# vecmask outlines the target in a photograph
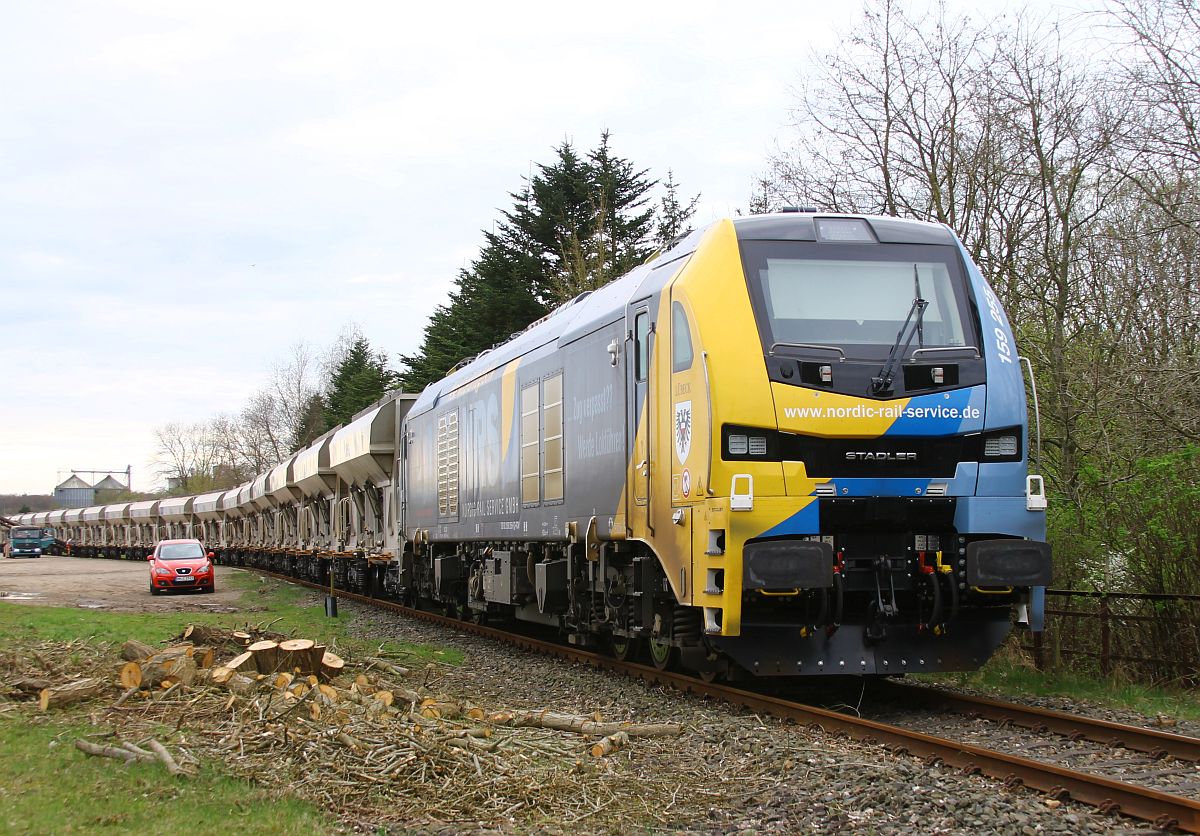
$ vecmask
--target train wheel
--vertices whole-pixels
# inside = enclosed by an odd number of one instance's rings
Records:
[[[669,641],[651,638],[648,641],[649,654],[653,665],[657,670],[667,670],[673,667],[677,658],[677,650]]]
[[[621,661],[635,661],[640,656],[641,646],[642,642],[639,639],[614,635],[609,637],[608,644],[609,650],[612,656]]]

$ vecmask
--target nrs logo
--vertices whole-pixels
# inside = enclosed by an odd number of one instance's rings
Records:
[[[883,461],[906,462],[917,462],[917,454],[914,452],[881,452],[859,451],[848,451],[844,454],[847,461]]]

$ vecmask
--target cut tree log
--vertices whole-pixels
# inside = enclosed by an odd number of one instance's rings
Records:
[[[241,653],[222,666],[237,671],[241,671],[255,668],[253,656],[249,651]]]
[[[235,675],[235,671],[228,667],[220,666],[211,669],[209,676],[210,681],[216,684],[222,685],[227,683],[229,679]]]
[[[247,648],[254,660],[255,666],[258,672],[264,674],[272,674],[279,670],[280,655],[278,642],[268,640],[264,640],[253,643]]]
[[[590,753],[593,757],[597,758],[605,756],[630,743],[630,736],[626,731],[621,731],[605,737],[591,746]]]
[[[148,657],[157,652],[157,648],[135,639],[129,639],[122,645],[121,654],[121,659],[128,661],[139,661]]]
[[[535,727],[575,732],[582,734],[609,736],[623,731],[631,737],[645,737],[679,735],[682,731],[682,725],[672,723],[645,724],[626,722],[599,722],[590,718],[544,711],[496,712],[489,717],[492,723],[522,727]]]
[[[197,669],[194,660],[189,656],[183,653],[169,653],[165,651],[149,658],[140,663],[130,663],[139,665],[141,672],[141,688],[155,688],[168,678],[181,682],[185,685],[191,685],[195,681]]]
[[[290,639],[279,643],[279,669],[289,671],[299,671],[304,674],[314,673],[316,669],[312,666],[311,655],[310,651],[315,647],[315,642],[309,639]]]
[[[58,707],[93,698],[107,692],[111,686],[102,679],[89,678],[50,687],[43,689],[39,695],[39,707],[41,711],[45,711],[52,707]]]
[[[119,675],[119,680],[122,687],[127,689],[140,687],[143,677],[140,664],[136,661],[128,661],[120,668]]]
[[[52,687],[53,683],[52,680],[36,678],[23,678],[13,681],[11,684],[13,694],[21,697],[30,698],[39,694],[42,689]]]
[[[190,641],[197,645],[208,646],[239,645],[243,643],[235,632],[220,627],[209,625],[189,625],[181,632],[180,639]]]
[[[253,693],[258,690],[258,682],[253,678],[236,673],[234,673],[223,683],[227,689],[236,694],[245,695]]]
[[[322,657],[320,674],[327,679],[331,679],[341,674],[345,667],[345,663],[343,659],[335,654],[325,651]]]
[[[195,646],[192,657],[198,668],[211,668],[215,661],[215,652],[214,648],[207,646]]]
[[[375,668],[391,674],[395,676],[404,676],[409,673],[409,669],[392,664],[386,660],[375,657],[367,657],[364,661],[368,662],[367,669]]]
[[[243,631],[234,631],[232,634],[232,639],[238,644],[244,647],[249,645],[252,641],[252,637],[250,633]]]
[[[447,700],[441,700],[434,698],[427,698],[421,701],[419,709],[420,716],[429,719],[453,719],[463,716],[463,708],[459,703]]]

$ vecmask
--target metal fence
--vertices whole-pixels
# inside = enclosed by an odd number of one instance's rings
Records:
[[[1030,634],[1021,646],[1030,653],[1038,670],[1071,670],[1105,677],[1121,676],[1131,681],[1192,687],[1200,684],[1200,595],[1175,595],[1144,593],[1114,593],[1067,590],[1047,590],[1045,632]]]

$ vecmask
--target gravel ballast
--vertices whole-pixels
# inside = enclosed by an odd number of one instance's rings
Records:
[[[580,791],[594,794],[593,812],[567,820],[551,809],[521,808],[507,818],[506,829],[572,832],[657,832],[1016,833],[1142,832],[1147,829],[1134,820],[1110,817],[1069,801],[1059,803],[1023,789],[1007,790],[999,782],[892,753],[884,748],[751,714],[743,709],[539,655],[450,628],[410,619],[344,600],[341,612],[355,635],[379,640],[392,639],[458,650],[466,657],[462,665],[433,664],[422,673],[428,688],[456,695],[485,706],[598,715],[606,721],[677,722],[685,727],[681,737],[635,739],[630,746],[604,758],[578,760],[573,769],[595,780],[582,782]],[[435,823],[413,821],[406,826],[426,829]]]

